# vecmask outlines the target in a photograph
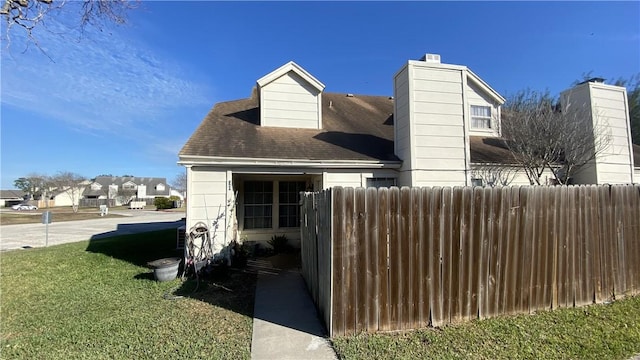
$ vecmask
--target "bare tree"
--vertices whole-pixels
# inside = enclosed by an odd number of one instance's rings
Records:
[[[137,193],[137,189],[131,188],[125,188],[119,187],[117,191],[117,199],[120,204],[127,204],[133,199],[134,199]]]
[[[502,133],[508,149],[526,173],[532,185],[540,185],[545,169],[551,170],[558,184],[567,184],[573,175],[607,149],[611,141],[607,124],[603,122],[597,114],[592,114],[590,106],[583,103],[568,103],[560,106],[558,101],[546,93],[525,90],[517,93],[509,99],[505,105],[502,121]]]
[[[4,18],[6,25],[6,33],[7,37],[14,27],[18,27],[26,32],[28,38],[38,45],[36,40],[33,35],[33,30],[38,26],[42,26],[48,17],[55,15],[69,3],[80,4],[80,18],[78,23],[81,29],[88,25],[93,25],[99,27],[108,22],[119,24],[125,23],[127,12],[131,9],[137,6],[138,0],[84,0],[78,1],[56,0],[4,0],[0,11],[0,15]]]
[[[83,191],[83,184],[86,180],[86,178],[78,174],[70,172],[60,172],[55,175],[51,177],[51,183],[56,189],[58,191],[66,193],[69,197],[71,201],[74,213],[78,211],[80,197]]]
[[[172,187],[180,192],[181,192],[184,196],[186,191],[187,185],[187,178],[186,171],[177,174],[171,184]]]
[[[502,186],[509,186],[514,179],[517,173],[517,169],[507,165],[486,163],[488,164],[481,164],[474,166],[471,172],[473,178],[482,180],[483,184],[491,187]]]

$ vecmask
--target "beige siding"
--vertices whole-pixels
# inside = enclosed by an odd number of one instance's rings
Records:
[[[261,88],[261,126],[285,127],[306,128],[319,128],[321,123],[320,114],[320,92],[295,73],[291,71]]]
[[[406,66],[394,79],[394,122],[395,140],[394,138],[395,154],[404,162],[404,166],[409,167],[411,163],[411,139],[410,135],[411,131],[410,126],[410,104],[408,72],[408,68]]]
[[[462,186],[466,185],[465,177],[467,173],[463,170],[448,170],[444,171],[430,170],[414,170],[412,175],[415,183],[420,184],[415,186]]]
[[[469,114],[471,114],[470,105],[481,106],[490,106],[492,116],[491,125],[491,129],[479,129],[471,127],[471,119],[469,115],[466,126],[467,125],[469,129],[469,135],[474,136],[499,136],[498,130],[500,125],[499,122],[499,106],[493,101],[476,86],[472,83],[467,82],[467,87],[465,93],[467,100]]]
[[[212,230],[214,221],[222,214],[222,216],[219,220],[217,233],[210,233],[218,240],[214,242],[214,252],[219,253],[228,242],[226,230],[226,212],[230,212],[227,208],[227,200],[228,196],[227,189],[227,172],[223,170],[203,167],[192,167],[187,169],[188,184],[187,209],[187,231],[198,222],[203,222]]]
[[[596,83],[586,83],[578,86],[563,93],[562,98],[564,103],[579,107],[582,103],[591,108],[591,115],[589,121],[590,128],[606,127],[608,134],[599,133],[595,136],[610,136],[610,143],[604,151],[597,155],[593,165],[583,169],[573,177],[577,183],[615,184],[632,182],[633,175],[630,132],[628,126],[628,111],[626,101],[626,92],[624,88]]]
[[[363,173],[359,171],[333,171],[331,172],[325,172],[324,177],[323,186],[325,189],[336,186],[349,187],[359,187],[363,186]]]
[[[413,113],[415,146],[412,148],[415,153],[415,162],[412,167],[413,172],[413,186],[457,185],[465,185],[465,176],[466,160],[463,115],[462,71],[451,69],[427,67],[422,68],[416,64],[413,74],[413,92],[414,104]],[[446,150],[436,144],[448,143]]]
[[[633,183],[635,183],[640,184],[640,167],[638,167],[634,169],[634,176]]]

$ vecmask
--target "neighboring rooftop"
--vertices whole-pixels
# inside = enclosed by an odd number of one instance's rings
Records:
[[[28,195],[24,192],[25,191],[13,189],[15,190],[0,190],[0,199],[20,199],[24,198],[25,195]]]

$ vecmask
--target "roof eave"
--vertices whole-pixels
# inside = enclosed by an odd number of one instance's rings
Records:
[[[359,160],[319,160],[297,159],[258,158],[242,158],[226,157],[204,156],[194,156],[180,156],[179,165],[188,166],[197,165],[218,166],[222,167],[249,166],[272,167],[297,167],[320,168],[401,168],[402,161]]]

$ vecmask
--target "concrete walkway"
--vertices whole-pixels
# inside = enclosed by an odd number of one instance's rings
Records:
[[[337,359],[336,355],[328,340],[324,336],[324,328],[317,316],[317,312],[305,285],[304,281],[299,271],[293,270],[273,271],[261,271],[258,276],[255,299],[252,346],[251,347],[251,358],[255,360],[290,359]]]

